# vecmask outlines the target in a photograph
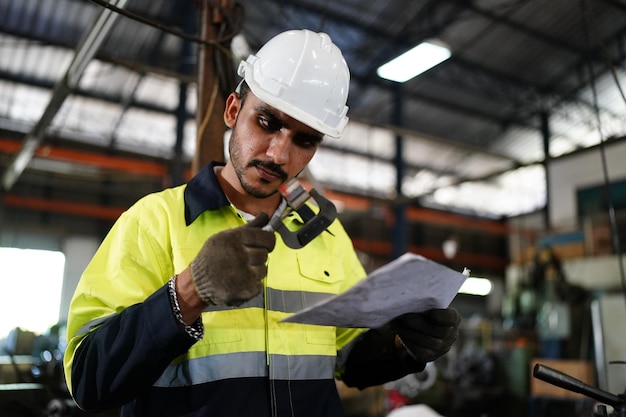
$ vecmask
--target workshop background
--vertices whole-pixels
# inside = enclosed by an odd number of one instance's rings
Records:
[[[351,71],[348,130],[341,140],[326,139],[303,178],[332,200],[369,272],[408,251],[419,254],[459,271],[467,267],[479,288],[463,287],[452,303],[463,314],[462,335],[452,351],[417,375],[360,392],[338,384],[349,417],[381,417],[405,408],[445,416],[591,416],[600,404],[619,410],[626,387],[626,312],[623,252],[626,231],[626,0],[239,0],[0,0],[0,413],[3,417],[84,415],[68,399],[60,367],[68,303],[83,269],[118,215],[145,194],[182,183],[209,160],[223,160],[228,134],[221,119],[224,99],[235,86],[237,63],[279,32],[300,27],[328,33],[343,52]],[[449,47],[449,59],[404,83],[378,77],[376,68],[427,39]],[[609,396],[578,394],[532,376],[536,362],[561,371]]]

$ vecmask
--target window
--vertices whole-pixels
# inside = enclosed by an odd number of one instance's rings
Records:
[[[23,330],[31,331],[37,334],[42,334],[51,326],[58,322],[65,263],[65,257],[62,252],[54,251],[12,248],[0,247],[0,263],[2,270],[0,277],[0,339],[4,339],[12,329],[19,327]]]

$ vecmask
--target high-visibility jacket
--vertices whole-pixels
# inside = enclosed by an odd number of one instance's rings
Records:
[[[365,272],[343,227],[338,220],[305,247],[296,250],[288,248],[277,235],[275,248],[269,255],[263,294],[238,307],[213,307],[201,315],[205,330],[203,339],[197,343],[181,330],[172,313],[166,285],[170,277],[188,266],[208,237],[222,230],[237,227],[246,222],[229,202],[218,184],[211,163],[186,184],[146,196],[121,215],[104,240],[83,274],[71,302],[67,325],[68,341],[64,362],[68,386],[79,407],[92,410],[121,406],[123,416],[343,416],[334,377],[341,378],[342,366],[338,361],[363,330],[280,322],[283,318],[325,298],[346,290],[364,277]],[[303,220],[296,213],[285,220],[289,230],[301,227]]]

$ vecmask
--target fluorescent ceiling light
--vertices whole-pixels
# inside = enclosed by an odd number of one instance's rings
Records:
[[[464,282],[458,292],[460,293],[472,295],[485,296],[491,292],[492,288],[492,284],[490,280],[485,278],[472,277],[468,277]]]
[[[377,73],[379,77],[393,81],[400,82],[405,82],[424,72],[442,62],[450,57],[451,53],[449,49],[441,43],[436,41],[425,41],[388,62],[384,64],[377,69]]]

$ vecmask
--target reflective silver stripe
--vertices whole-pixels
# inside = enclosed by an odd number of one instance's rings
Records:
[[[116,315],[116,313],[115,313],[108,316],[92,320],[86,323],[82,326],[79,329],[75,334],[70,337],[82,336],[90,332],[92,328],[99,326],[101,324],[110,318]]]
[[[269,288],[267,292],[268,306],[268,310],[290,313],[295,313],[305,308],[320,302],[335,295],[336,294],[297,291],[283,291]]]
[[[286,291],[270,288],[267,289],[268,301],[268,310],[290,313],[295,313],[307,307],[318,303],[336,294],[325,293],[294,291]],[[261,294],[238,307],[220,306],[209,306],[203,311],[220,311],[245,308],[264,308],[263,295]],[[110,318],[116,315],[115,313],[108,316],[96,319],[86,323],[80,328],[74,336],[80,336],[88,333],[94,327],[98,326]]]
[[[267,288],[267,306],[269,310],[290,313],[295,313],[307,307],[316,304],[336,294],[296,291],[285,291],[272,288]],[[218,306],[209,306],[203,311],[220,311],[244,308],[249,308],[253,307],[260,308],[264,308],[263,298],[262,294],[257,296],[238,307]]]
[[[333,378],[336,358],[333,356],[311,355],[296,356],[280,355],[270,355],[270,375],[271,379],[280,380],[307,380],[328,379]]]
[[[264,308],[263,296],[264,295],[260,294],[255,297],[251,299],[239,306],[234,307],[228,306],[208,306],[203,310],[206,312],[222,311],[227,310],[232,310],[246,308]]]
[[[199,384],[231,378],[264,377],[268,376],[268,369],[265,352],[240,352],[192,359],[179,364],[170,364],[154,384],[155,387],[176,387]],[[327,379],[333,378],[335,358],[331,356],[309,355],[300,356],[270,355],[271,378],[277,380],[304,380]]]

